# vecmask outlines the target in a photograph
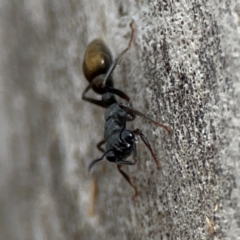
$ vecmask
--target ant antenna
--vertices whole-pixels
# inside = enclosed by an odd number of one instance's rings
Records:
[[[98,162],[104,159],[107,153],[110,153],[108,152],[113,151],[113,149],[111,149],[107,151],[102,155],[102,157],[93,161],[92,162],[89,166],[88,168],[88,172],[90,172],[93,166],[94,165]]]

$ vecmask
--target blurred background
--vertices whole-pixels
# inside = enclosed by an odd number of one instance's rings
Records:
[[[239,36],[240,4],[236,1],[218,3],[202,1],[117,1],[103,0],[99,1],[75,0],[34,0],[28,1],[0,0],[0,239],[8,240],[35,239],[182,239],[240,239],[239,145],[240,115],[239,109],[240,97],[239,73],[240,53]],[[159,171],[143,143],[139,140],[137,166],[123,167],[139,190],[139,196],[132,202],[133,190],[119,174],[114,164],[104,161],[96,165],[90,175],[87,170],[89,163],[102,155],[95,146],[103,138],[105,110],[82,100],[82,93],[88,84],[82,72],[82,64],[84,53],[89,42],[98,37],[105,41],[115,57],[127,46],[131,31],[128,24],[134,20],[134,40],[130,49],[121,60],[114,72],[115,86],[130,95],[134,107],[160,122],[168,124],[174,132],[172,136],[143,119],[137,119],[129,124],[130,129],[141,128],[148,138],[163,169]],[[88,93],[93,97],[99,98],[95,93]]]

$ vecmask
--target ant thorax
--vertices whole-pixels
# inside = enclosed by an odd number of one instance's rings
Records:
[[[120,108],[118,103],[114,103],[106,110],[105,117],[105,126],[104,139],[107,141],[112,134],[117,131],[120,134],[123,128],[124,130],[126,126],[126,117],[127,113],[121,108]]]

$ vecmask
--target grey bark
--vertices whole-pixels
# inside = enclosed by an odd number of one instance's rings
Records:
[[[112,1],[108,0],[96,1],[83,0],[19,1],[1,1],[0,16],[1,67],[0,72],[0,125],[0,239],[189,239],[240,239],[240,190],[239,186],[240,126],[240,70],[240,5],[237,0],[229,1]],[[102,155],[96,148],[96,144],[102,139],[104,127],[104,110],[81,100],[81,95],[87,84],[81,69],[83,54],[88,43],[98,36],[105,40],[115,56],[126,47],[130,34],[129,23],[134,19],[135,37],[133,45],[114,72],[116,86],[131,96],[134,107],[163,123],[167,123],[173,130],[172,137],[141,118],[130,124],[129,128],[140,127],[147,136],[160,162],[162,170],[158,171],[149,153],[139,140],[139,158],[136,166],[124,168],[138,188],[139,195],[133,202],[131,198],[133,191],[116,170],[116,166],[106,161],[95,166],[91,175],[87,171],[88,163]],[[97,183],[93,217],[89,212],[92,206],[93,180]]]

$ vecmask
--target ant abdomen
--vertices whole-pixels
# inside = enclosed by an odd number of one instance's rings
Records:
[[[107,72],[112,63],[112,58],[111,51],[101,39],[96,39],[89,43],[84,56],[83,67],[83,71],[86,78],[89,82],[90,83],[92,82],[94,78],[98,76],[104,74],[104,76]]]

